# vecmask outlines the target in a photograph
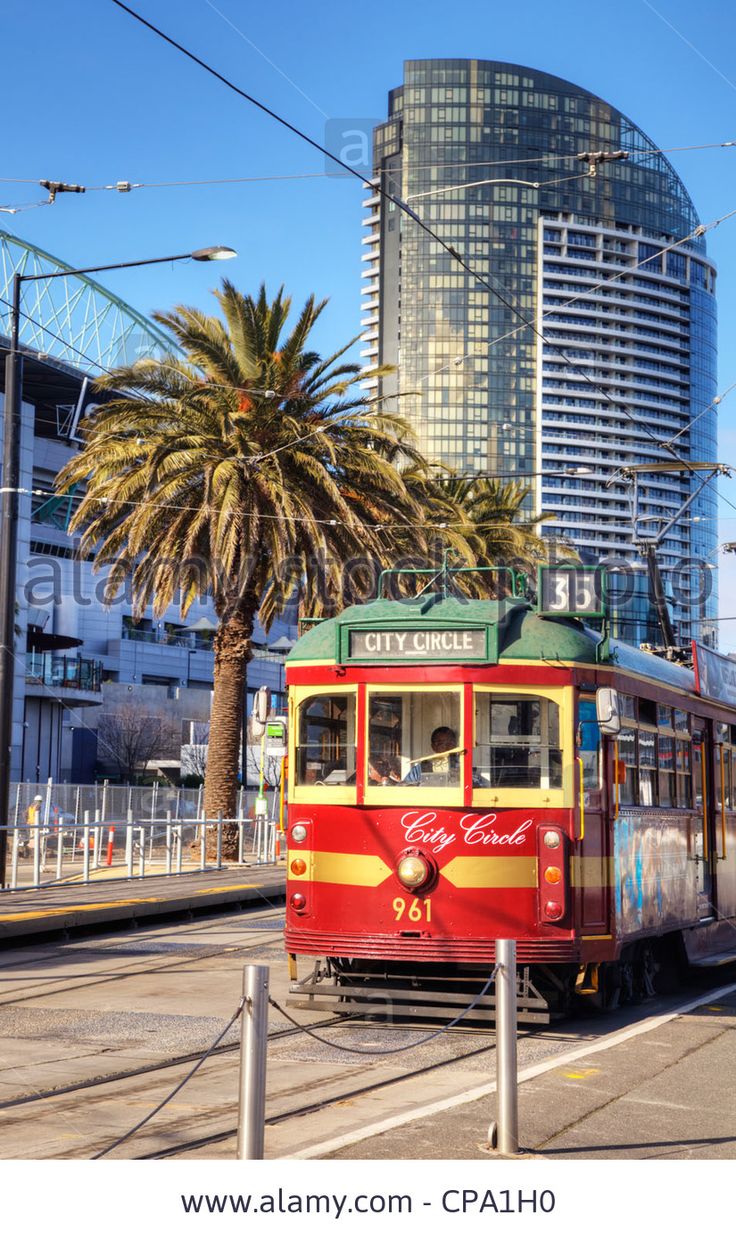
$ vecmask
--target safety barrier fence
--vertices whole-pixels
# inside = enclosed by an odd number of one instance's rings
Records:
[[[214,1041],[168,1095],[130,1129],[93,1156],[93,1160],[104,1158],[135,1135],[173,1099],[203,1065],[235,1024],[240,1019],[240,1054],[238,1074],[237,1160],[262,1160],[265,1155],[265,1116],[267,1069],[268,1011],[271,1006],[300,1032],[327,1047],[369,1057],[402,1054],[449,1032],[468,1016],[495,983],[496,1007],[497,1071],[496,1075],[497,1117],[489,1126],[485,1148],[510,1157],[519,1154],[518,1122],[517,993],[516,944],[514,940],[496,940],[496,964],[482,989],[463,1012],[443,1026],[404,1045],[368,1049],[336,1043],[294,1020],[270,994],[270,968],[265,965],[247,965],[244,969],[241,995],[234,1013]]]
[[[123,818],[102,818],[85,811],[81,822],[0,827],[7,836],[6,857],[6,890],[27,890],[60,884],[88,883],[124,878],[166,877],[221,868],[227,863],[258,865],[275,863],[281,852],[278,824],[264,816],[214,819],[176,818],[169,810],[163,818],[140,822],[130,813]]]

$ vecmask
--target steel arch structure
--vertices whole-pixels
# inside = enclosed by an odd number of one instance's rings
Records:
[[[26,347],[84,370],[103,371],[132,362],[143,355],[177,352],[176,344],[152,322],[124,301],[87,276],[70,274],[66,278],[32,281],[25,285],[20,325],[20,342]],[[32,275],[73,270],[69,264],[5,231],[0,231],[0,331],[6,336],[10,336],[10,305],[13,277],[16,273]]]

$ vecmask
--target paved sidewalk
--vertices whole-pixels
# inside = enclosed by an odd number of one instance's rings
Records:
[[[20,937],[69,929],[163,916],[189,911],[251,905],[266,897],[271,899],[283,896],[285,888],[285,869],[283,865],[259,865],[255,866],[234,866],[165,877],[152,875],[142,879],[113,879],[78,885],[66,884],[25,891],[0,890],[0,947]]]
[[[632,1037],[568,1063],[555,1066],[519,1086],[519,1132],[521,1145],[531,1156],[572,1159],[736,1159],[736,987],[713,1004],[704,1005]],[[485,1146],[489,1124],[496,1116],[496,1096],[491,1096],[419,1119],[324,1156],[333,1159],[496,1159]]]

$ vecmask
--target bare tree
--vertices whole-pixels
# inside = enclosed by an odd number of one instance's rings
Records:
[[[182,776],[192,776],[204,780],[206,773],[209,745],[209,721],[185,720],[183,724],[183,736],[181,748],[181,770]]]
[[[132,704],[122,704],[114,713],[103,713],[98,720],[98,751],[104,764],[113,766],[122,780],[133,784],[154,758],[162,759],[171,757],[172,741],[171,721],[164,713],[144,715]]]

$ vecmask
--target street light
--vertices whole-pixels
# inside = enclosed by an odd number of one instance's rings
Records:
[[[236,257],[236,251],[226,246],[214,246],[194,251],[155,258],[34,274],[14,273],[10,323],[10,349],[6,357],[2,489],[2,503],[0,507],[0,826],[7,826],[9,818],[10,766],[12,739],[14,676],[14,642],[17,565],[18,490],[20,483],[20,460],[23,372],[23,359],[19,346],[20,304],[22,283],[192,259],[199,261],[214,261]],[[0,887],[4,886],[7,832],[0,832]]]

